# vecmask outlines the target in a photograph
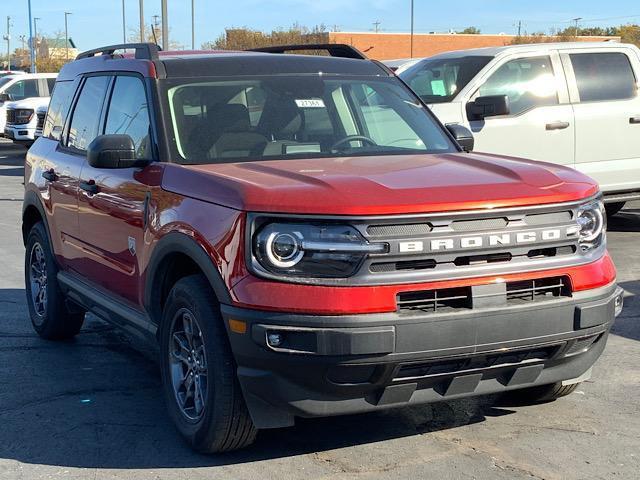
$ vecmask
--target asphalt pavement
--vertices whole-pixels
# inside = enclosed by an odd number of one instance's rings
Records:
[[[139,352],[115,329],[91,316],[74,341],[57,343],[40,340],[30,326],[24,297],[23,250],[20,231],[24,150],[0,142],[0,392],[0,480],[71,479],[350,479],[392,478],[397,479],[640,479],[640,203],[629,205],[609,223],[609,247],[618,268],[620,284],[627,290],[626,307],[615,325],[604,354],[594,368],[593,377],[570,396],[555,402],[525,407],[505,405],[496,395],[370,414],[302,421],[292,428],[260,432],[256,445],[239,452],[210,456],[197,455],[185,445],[170,422],[162,400],[158,368],[150,352]]]

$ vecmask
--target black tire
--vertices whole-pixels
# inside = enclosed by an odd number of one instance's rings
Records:
[[[531,404],[549,402],[568,395],[575,391],[581,382],[563,386],[561,381],[556,383],[527,388],[510,392],[507,397],[519,404]]]
[[[84,321],[85,314],[80,308],[71,310],[66,303],[66,299],[59,287],[57,279],[58,268],[56,264],[44,225],[38,221],[28,233],[25,257],[25,280],[27,303],[33,327],[40,337],[51,340],[64,340],[74,337],[80,330]],[[40,259],[36,264],[36,256]],[[44,284],[44,288],[40,287]]]
[[[236,450],[247,446],[254,442],[257,432],[246,406],[236,374],[236,367],[214,292],[204,276],[194,275],[179,280],[172,289],[166,302],[160,328],[160,360],[164,394],[170,416],[180,432],[194,449],[203,453],[212,453]],[[184,394],[187,403],[180,404],[178,397],[190,389],[185,387],[187,377],[196,371],[190,384],[193,389],[193,395]],[[183,358],[178,362],[178,354],[183,354],[197,342],[198,347],[191,351],[190,364]],[[206,359],[206,375],[196,370],[196,358],[200,359],[199,366]],[[200,401],[201,412],[197,411],[195,396],[204,397],[204,402]],[[180,377],[184,379],[178,388],[174,387],[174,381]],[[204,354],[200,357],[193,352],[204,346]],[[181,335],[191,329],[191,341]],[[187,328],[186,316],[193,327]],[[190,343],[188,349],[183,339]],[[203,383],[206,388],[203,395]],[[181,332],[178,325],[183,327]]]
[[[607,203],[605,204],[605,208],[607,216],[611,217],[618,213],[625,205],[626,202],[614,202],[612,203]]]

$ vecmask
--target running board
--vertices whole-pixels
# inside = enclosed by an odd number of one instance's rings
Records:
[[[69,299],[100,318],[135,335],[155,344],[156,340],[157,326],[153,323],[148,315],[105,293],[95,287],[85,282],[76,275],[65,272],[58,272],[57,278],[62,290]]]
[[[617,192],[609,194],[605,193],[603,198],[605,205],[606,203],[623,202],[628,202],[638,200],[640,200],[640,191],[635,191],[631,192]]]

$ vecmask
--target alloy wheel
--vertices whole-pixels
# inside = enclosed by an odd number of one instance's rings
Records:
[[[47,267],[45,254],[41,244],[36,242],[31,249],[29,261],[29,274],[30,286],[32,305],[37,316],[37,320],[41,323],[44,319],[47,309]]]

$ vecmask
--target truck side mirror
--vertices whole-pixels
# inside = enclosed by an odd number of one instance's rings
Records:
[[[450,124],[445,127],[451,134],[462,149],[466,152],[471,152],[474,147],[474,138],[472,132],[464,126],[457,124]]]
[[[11,95],[7,93],[0,93],[0,103],[4,103],[10,101],[11,101]]]
[[[509,115],[510,111],[509,98],[505,95],[494,95],[492,96],[485,96],[476,98],[475,101],[469,102],[466,107],[467,111],[467,116],[470,121],[477,120],[481,120],[487,117],[503,115]]]
[[[121,134],[109,134],[96,137],[89,145],[87,149],[87,158],[89,165],[95,168],[104,169],[114,169],[138,167],[142,167],[150,163],[145,160],[136,159],[135,145],[132,139],[129,135]]]

